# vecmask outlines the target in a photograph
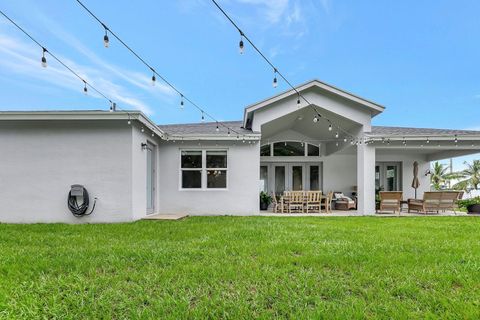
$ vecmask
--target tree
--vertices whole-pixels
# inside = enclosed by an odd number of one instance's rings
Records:
[[[464,164],[467,168],[451,175],[457,179],[462,179],[452,187],[455,189],[464,190],[468,187],[472,187],[473,189],[478,190],[480,182],[480,160],[474,160],[471,164],[466,161],[465,160]]]
[[[430,180],[431,180],[431,184],[435,190],[439,190],[441,189],[441,185],[448,180],[449,180],[450,176],[450,175],[447,171],[449,170],[449,166],[447,166],[437,161],[433,163]]]

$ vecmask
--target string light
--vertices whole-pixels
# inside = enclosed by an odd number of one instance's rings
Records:
[[[103,39],[104,45],[105,48],[109,48],[109,43],[108,30],[104,25],[105,29],[105,34]]]
[[[204,122],[205,120],[205,119],[203,111],[202,110],[201,121]]]
[[[86,81],[84,79],[83,83],[84,81],[84,86],[83,91],[86,96],[88,92]]]
[[[301,102],[300,101],[300,97],[298,94],[297,101],[297,107],[300,107]]]
[[[308,106],[312,108],[315,113],[320,117],[322,117],[314,105],[309,102],[306,97],[301,94],[296,87],[292,85],[292,84],[273,64],[266,56],[265,54],[261,52],[256,45],[252,42],[248,36],[244,34],[242,30],[239,27],[233,20],[218,3],[216,0],[211,0],[218,9],[237,30],[241,36],[241,52],[243,52],[243,39],[245,39],[250,45],[264,60],[275,72],[275,75],[277,75],[286,83],[291,87],[294,92],[306,102]],[[337,127],[342,131],[348,136],[353,137],[349,132],[339,126]],[[331,122],[328,118],[325,118],[326,121]]]
[[[240,35],[241,37],[239,43],[239,53],[242,54],[244,53],[244,47],[243,36],[244,36],[242,32],[240,30]]]
[[[156,71],[152,70],[153,72],[151,79],[151,85],[154,86],[155,86],[156,81],[155,72]]]
[[[336,141],[336,147],[340,146],[339,145],[338,141],[337,143]]]
[[[277,71],[275,67],[274,70],[274,77],[272,85],[273,85],[273,88],[277,88],[278,84],[278,81],[276,75]]]
[[[329,124],[328,129],[330,131],[332,131],[332,126],[333,125]]]
[[[338,138],[339,137],[339,133],[337,132],[336,131],[335,138]]]
[[[42,54],[41,63],[42,67],[46,68],[47,66],[47,61],[45,55],[45,54],[47,51],[48,50],[42,47]]]
[[[143,134],[144,132],[144,128],[142,126],[141,131]]]
[[[454,140],[455,144],[459,143],[458,142],[458,139],[456,134]]]
[[[216,128],[216,132],[218,133],[219,132],[219,128],[218,123],[217,121]]]
[[[313,121],[315,123],[317,123],[319,120],[317,116],[314,116]]]
[[[430,141],[428,137],[427,136],[426,143],[429,144],[430,142]]]
[[[197,104],[186,96],[178,89],[164,77],[160,74],[144,59],[128,45],[113,31],[102,22],[99,17],[98,17],[79,0],[77,0],[77,3],[102,26],[106,30],[107,30],[109,35],[113,36],[119,42],[132,54],[143,64],[150,69],[155,77],[161,80],[181,96],[180,108],[183,109],[184,101],[188,102],[199,111],[202,112],[204,119],[206,115],[207,117],[214,121],[219,121],[216,119]],[[219,122],[219,126],[229,128],[231,132],[238,134],[237,130],[228,126],[221,122]],[[243,41],[243,33],[240,32],[241,36],[241,43],[242,47],[244,46]]]
[[[342,140],[345,142],[347,142],[347,138],[346,137]]]

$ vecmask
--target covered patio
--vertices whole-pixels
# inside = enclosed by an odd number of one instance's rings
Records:
[[[430,191],[430,177],[428,173],[431,161],[477,153],[480,151],[480,132],[474,131],[371,126],[371,119],[385,109],[377,104],[317,81],[313,81],[297,88],[310,100],[311,105],[298,104],[295,92],[289,91],[246,108],[244,127],[261,133],[259,173],[260,177],[260,190],[272,195],[279,201],[287,196],[286,192],[303,191],[319,191],[326,202],[328,195],[331,195],[331,209],[350,214],[372,214],[376,213],[375,202],[375,195],[379,190],[390,191],[402,191],[403,201],[416,197],[422,199],[424,191]],[[418,179],[419,185],[416,191],[411,187],[414,161],[418,164]],[[328,120],[318,117],[319,112]],[[306,213],[306,209],[299,213]],[[303,207],[306,208],[306,199]]]

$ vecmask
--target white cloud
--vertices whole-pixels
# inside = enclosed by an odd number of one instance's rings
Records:
[[[40,65],[41,49],[36,45],[20,41],[12,37],[0,33],[0,65],[4,71],[24,76],[26,82],[33,80],[39,80],[59,87],[77,92],[82,92],[83,83],[65,68],[56,62],[52,57],[47,54],[48,67],[43,69]],[[148,114],[152,114],[152,109],[124,87],[104,78],[102,70],[94,67],[81,65],[62,57],[58,57],[65,63],[79,74],[83,78],[112,100],[125,104]],[[92,90],[90,90],[88,94],[93,97],[104,99],[104,98]],[[125,110],[125,105],[121,107]]]

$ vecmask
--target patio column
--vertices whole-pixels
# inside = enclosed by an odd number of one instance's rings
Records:
[[[359,213],[367,215],[374,214],[375,212],[375,148],[369,145],[361,144],[357,146],[357,195],[358,199],[357,208]]]

